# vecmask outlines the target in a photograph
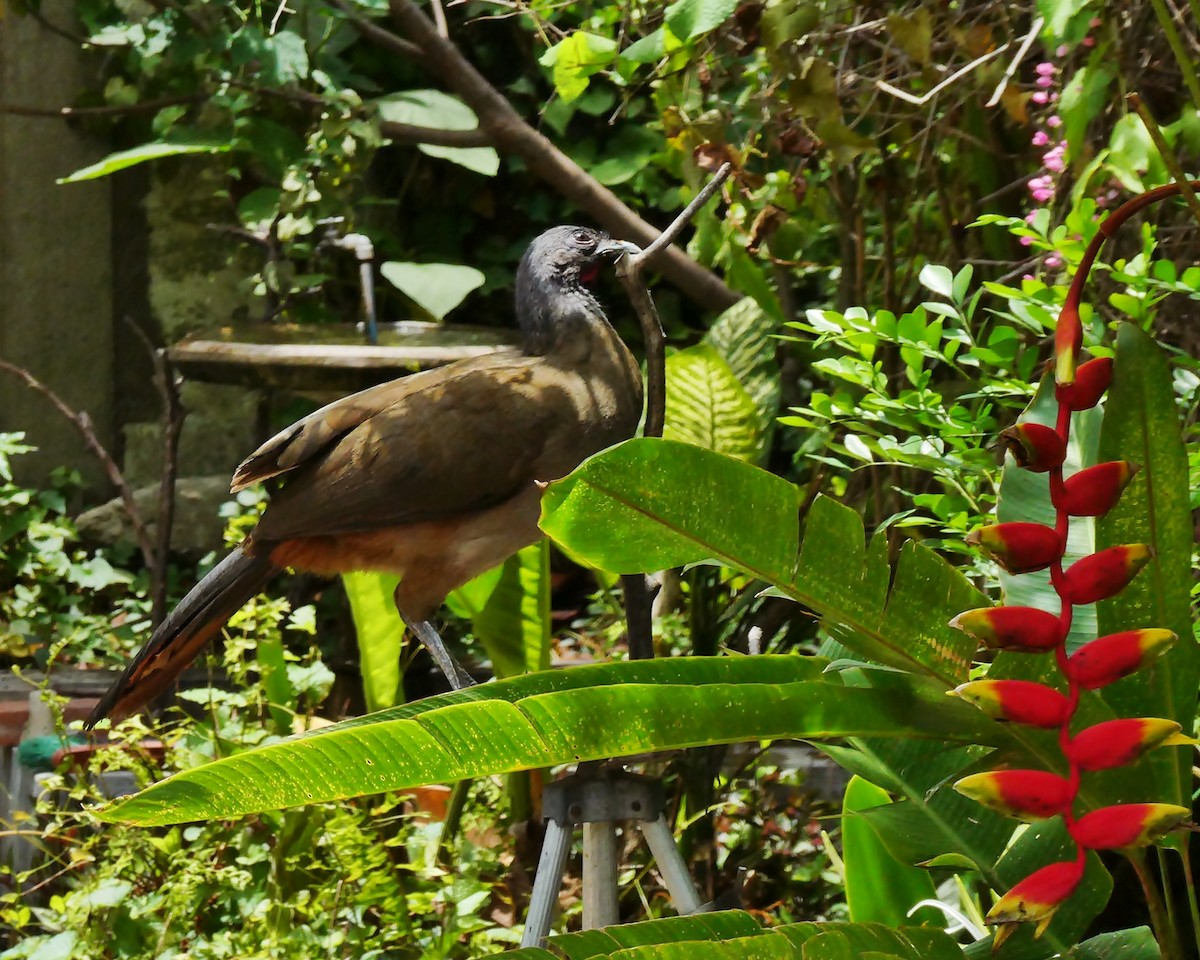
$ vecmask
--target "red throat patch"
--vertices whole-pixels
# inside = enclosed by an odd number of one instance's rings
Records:
[[[582,283],[589,284],[594,283],[598,277],[600,272],[600,264],[591,264],[581,270],[580,275],[580,279]]]

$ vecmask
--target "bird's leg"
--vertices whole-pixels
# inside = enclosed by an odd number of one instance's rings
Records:
[[[439,634],[432,624],[426,620],[415,620],[410,622],[406,620],[407,625],[425,647],[448,680],[453,689],[458,690],[474,685],[475,681],[465,670],[448,652]]]

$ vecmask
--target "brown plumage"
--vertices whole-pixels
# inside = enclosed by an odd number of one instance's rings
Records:
[[[235,471],[232,491],[270,479],[280,485],[254,531],[179,603],[101,701],[87,722],[129,716],[168,688],[235,611],[285,566],[328,574],[372,569],[401,575],[395,598],[398,610],[456,687],[471,681],[446,652],[429,620],[450,591],[539,538],[540,483],[565,476],[588,456],[634,434],[643,407],[640,368],[582,282],[602,263],[635,248],[583,227],[557,227],[539,236],[526,252],[518,272],[516,310],[525,348],[462,361],[365,390],[316,411],[267,441]]]

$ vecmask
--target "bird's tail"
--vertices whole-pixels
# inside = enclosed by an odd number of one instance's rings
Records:
[[[267,558],[249,555],[237,547],[215,566],[166,618],[102,698],[84,724],[89,729],[106,716],[115,722],[135,713],[172,685],[205,645],[240,607],[259,592],[280,569]]]

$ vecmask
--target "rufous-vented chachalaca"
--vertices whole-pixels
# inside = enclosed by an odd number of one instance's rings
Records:
[[[542,233],[525,252],[516,277],[516,313],[524,347],[458,362],[373,387],[325,406],[270,439],[237,468],[232,491],[266,480],[278,485],[254,531],[210,572],[168,616],[91,713],[89,726],[106,717],[121,719],[139,710],[171,685],[227,620],[285,566],[325,574],[367,570],[400,574],[394,600],[400,614],[456,688],[472,682],[445,649],[430,620],[449,592],[539,538],[540,483],[564,477],[588,456],[633,435],[642,412],[641,369],[586,286],[603,262],[638,248],[585,227],[560,226]]]

